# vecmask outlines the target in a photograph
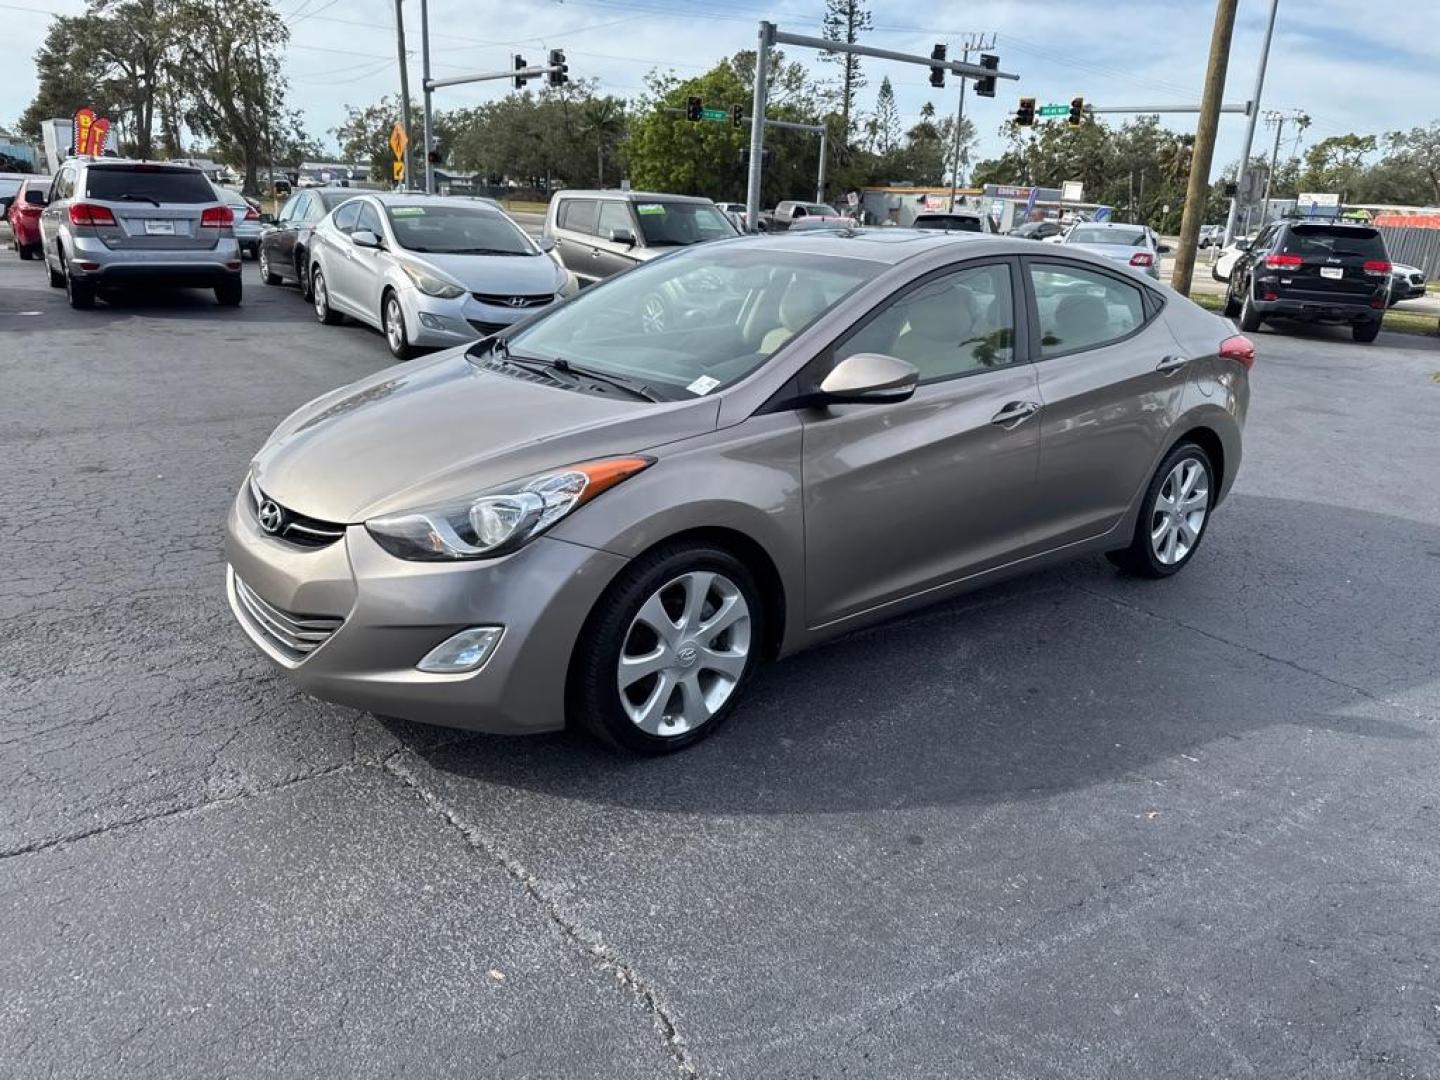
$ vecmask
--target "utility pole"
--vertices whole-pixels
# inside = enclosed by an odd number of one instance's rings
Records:
[[[1237,177],[1237,196],[1230,201],[1222,246],[1227,246],[1232,242],[1241,193],[1245,191],[1246,174],[1250,171],[1250,159],[1270,48],[1277,14],[1279,0],[1271,0],[1251,104]]]
[[[1213,154],[1238,0],[1218,0],[1210,52],[1193,152],[1179,242],[1171,284],[1180,293],[1188,295],[1192,279],[1199,232],[1205,213]]]
[[[956,118],[956,127],[952,150],[951,173],[952,178],[949,211],[954,211],[959,179],[961,144],[967,81],[961,78],[960,82],[959,101]],[[988,43],[981,37],[978,41],[975,35],[968,35],[962,50],[962,59],[968,63],[970,53],[976,51],[983,52],[995,48],[995,37],[993,33]]]
[[[404,180],[406,185],[412,184],[411,159],[410,145],[408,139],[411,128],[410,102],[408,88],[408,77],[402,4],[402,0],[395,0],[395,15],[397,48],[400,76],[402,121],[407,139],[403,156]]]
[[[262,123],[269,172],[270,192],[272,203],[278,200],[275,176],[275,165],[271,135],[270,114],[267,85],[264,76],[264,69],[259,48],[258,28],[253,38],[254,56],[261,93]]]
[[[763,175],[764,133],[768,88],[769,51],[774,42],[775,25],[762,20],[759,25],[752,103],[751,131],[747,183],[747,229],[752,232],[758,231],[761,209],[761,190]]]
[[[431,157],[433,146],[432,119],[432,91],[430,85],[430,57],[428,23],[428,0],[420,0],[422,47],[423,130],[424,180],[424,190],[432,195],[435,191],[433,163]]]
[[[1266,180],[1261,221],[1261,228],[1268,220],[1269,206],[1273,182],[1278,163],[1278,154],[1284,126],[1286,121],[1285,115],[1278,111],[1271,110],[1267,112],[1265,117],[1267,125],[1275,127],[1275,137],[1270,168]]]

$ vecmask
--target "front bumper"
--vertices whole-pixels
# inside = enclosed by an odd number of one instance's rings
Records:
[[[227,592],[233,614],[252,641],[305,691],[322,699],[386,715],[470,730],[516,734],[557,730],[565,725],[565,678],[580,629],[600,595],[626,561],[621,556],[541,536],[513,554],[498,559],[456,563],[411,562],[392,557],[375,543],[363,526],[349,526],[345,538],[321,548],[299,548],[261,533],[244,490],[231,506],[226,532]],[[503,636],[479,671],[457,674],[427,674],[414,667],[427,652],[463,628],[503,625]],[[340,624],[303,657],[284,649],[237,595],[237,578],[265,605],[327,627]]]
[[[462,344],[490,335],[534,314],[548,309],[549,305],[519,308],[481,303],[470,294],[450,299],[432,297],[412,287],[401,291],[400,295],[412,344],[423,347],[443,347]]]

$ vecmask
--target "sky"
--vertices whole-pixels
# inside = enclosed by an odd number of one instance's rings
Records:
[[[1147,107],[1199,103],[1215,8],[1208,0],[871,0],[874,29],[863,41],[880,47],[927,55],[935,42],[947,41],[953,59],[968,34],[994,35],[1002,70],[1019,74],[1019,82],[1002,81],[993,100],[967,94],[966,114],[978,127],[980,160],[1001,151],[999,129],[1022,95],[1063,103],[1079,94],[1095,105]],[[790,32],[819,35],[823,0],[430,0],[433,77],[506,69],[517,51],[536,64],[548,48],[564,47],[572,77],[596,77],[602,91],[633,99],[643,91],[646,72],[670,69],[683,77],[708,70],[720,57],[754,46],[761,17]],[[1261,108],[1305,111],[1313,120],[1298,149],[1333,134],[1381,132],[1440,120],[1440,2],[1423,0],[1394,17],[1362,18],[1353,0],[1281,0]],[[347,104],[364,105],[398,91],[393,0],[275,0],[292,33],[285,59],[292,105],[302,110],[310,133],[330,146]],[[0,125],[13,124],[36,90],[32,55],[43,39],[50,13],[79,13],[84,0],[0,0],[8,63],[0,69]],[[953,114],[959,98],[956,79],[940,91],[930,87],[926,69],[889,61],[865,60],[860,108],[870,110],[882,76],[890,76],[905,126],[915,121],[927,100],[942,114]],[[1269,0],[1240,0],[1224,101],[1241,104],[1252,95]],[[483,102],[508,92],[508,80],[436,91],[436,109]],[[1245,126],[1243,115],[1221,117],[1213,174],[1240,156]],[[412,96],[418,97],[420,78],[419,0],[404,0]],[[806,51],[789,48],[786,56],[804,61],[820,78],[833,78],[837,68]],[[1161,119],[1175,130],[1194,130],[1195,115],[1171,114]],[[1256,132],[1256,153],[1270,148],[1274,134],[1261,123]],[[1287,128],[1281,156],[1296,146]]]

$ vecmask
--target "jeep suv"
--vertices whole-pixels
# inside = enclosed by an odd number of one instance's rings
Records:
[[[1390,299],[1392,268],[1382,235],[1371,226],[1316,221],[1284,221],[1270,224],[1239,254],[1229,274],[1224,314],[1238,318],[1242,331],[1255,332],[1263,321],[1275,318],[1350,325],[1356,342],[1374,342]]]
[[[41,243],[52,286],[65,288],[71,305],[79,309],[92,307],[98,289],[134,286],[213,287],[218,303],[231,307],[242,302],[241,255],[234,235],[232,212],[219,199],[203,172],[195,167],[107,158],[73,157],[63,163],[55,175],[49,201],[40,216]]]
[[[554,251],[564,267],[574,273],[582,284],[590,284],[682,246],[739,235],[731,220],[708,198],[625,191],[590,191],[568,190],[557,193],[550,202],[542,235],[554,243]]]

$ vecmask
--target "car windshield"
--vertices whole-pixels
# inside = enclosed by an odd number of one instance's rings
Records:
[[[657,259],[589,288],[508,339],[510,355],[567,363],[643,383],[661,397],[676,399],[705,394],[749,375],[799,332],[884,268],[884,264],[855,258],[762,248],[740,243]]]
[[[960,215],[922,215],[915,218],[914,227],[921,229],[972,232],[983,232],[982,224],[979,218]]]
[[[85,197],[99,200],[116,201],[132,199],[157,203],[190,204],[212,203],[217,200],[216,191],[199,170],[150,165],[130,165],[126,166],[92,166],[85,170]]]
[[[636,202],[635,208],[646,245],[651,247],[672,246],[683,246],[737,235],[737,231],[728,218],[710,203],[651,202]]]
[[[399,245],[411,251],[433,253],[521,256],[538,255],[538,251],[518,228],[498,211],[478,205],[447,205],[440,202],[409,205],[386,205],[386,212]]]
[[[1380,233],[1373,228],[1349,226],[1339,227],[1324,225],[1295,225],[1289,229],[1280,246],[1280,252],[1305,256],[1358,256],[1382,260],[1386,258],[1386,250]]]
[[[1144,229],[1104,228],[1078,226],[1072,231],[1066,241],[1070,243],[1130,246],[1138,247],[1145,246],[1147,241]]]
[[[803,204],[807,214],[813,215],[830,216],[840,216],[834,208],[825,204]]]

